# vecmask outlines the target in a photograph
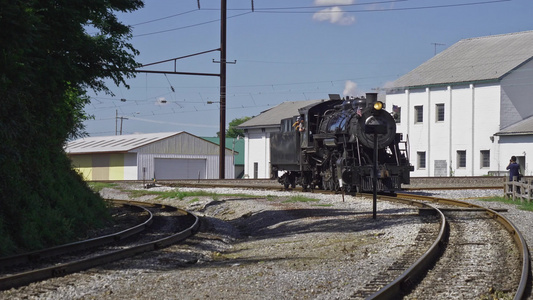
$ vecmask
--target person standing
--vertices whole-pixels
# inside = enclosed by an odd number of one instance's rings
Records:
[[[516,161],[516,157],[514,156],[512,156],[510,160],[510,162],[506,169],[509,170],[509,181],[519,181],[520,179],[520,166]]]

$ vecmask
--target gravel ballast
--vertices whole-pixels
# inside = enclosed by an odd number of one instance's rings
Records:
[[[144,196],[133,200],[157,202],[182,207],[200,216],[202,224],[198,233],[184,244],[177,245],[75,274],[36,283],[17,289],[0,292],[0,298],[19,299],[344,299],[355,298],[354,294],[378,273],[389,266],[413,244],[421,224],[417,209],[401,204],[378,201],[376,220],[372,219],[372,200],[358,197],[339,195],[301,194],[317,201],[297,202],[288,201],[295,194],[287,192],[217,188],[208,190],[218,194],[237,194],[256,195],[251,199],[238,196],[201,196],[182,199],[158,199],[154,196]],[[464,199],[485,206],[510,209],[504,215],[518,226],[530,244],[533,244],[533,235],[528,232],[533,222],[530,213],[518,210],[509,205],[473,200],[476,198],[502,194],[502,190],[464,190],[451,192],[419,191],[447,198]],[[118,189],[104,189],[101,193],[105,198],[130,199],[129,195]],[[157,187],[149,190],[169,190],[165,187]],[[180,187],[180,191],[194,190]]]

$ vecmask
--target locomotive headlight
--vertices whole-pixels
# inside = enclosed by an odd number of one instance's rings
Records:
[[[383,107],[383,103],[379,101],[378,101],[374,103],[374,109],[377,110],[381,110]]]

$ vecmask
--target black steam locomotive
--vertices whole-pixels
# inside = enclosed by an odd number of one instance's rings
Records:
[[[366,97],[346,99],[328,100],[299,109],[299,115],[281,121],[281,131],[271,134],[270,146],[272,174],[276,178],[279,171],[286,171],[277,179],[286,188],[301,185],[305,190],[320,189],[351,193],[373,191],[373,177],[377,177],[376,190],[382,192],[392,192],[401,188],[401,184],[408,184],[410,180],[410,172],[414,168],[409,164],[406,141],[402,141],[402,134],[396,132],[396,123],[394,117],[384,109],[384,104],[377,100],[377,93],[367,93]],[[375,167],[374,157],[377,153],[377,163]]]

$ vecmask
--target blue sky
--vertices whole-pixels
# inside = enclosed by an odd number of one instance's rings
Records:
[[[406,0],[402,1],[370,0],[227,0],[227,61],[236,63],[227,65],[227,97],[226,124],[237,117],[254,116],[285,101],[299,101],[309,99],[327,99],[329,94],[356,96],[369,92],[375,92],[445,49],[462,39],[523,31],[533,30],[533,0]],[[119,130],[122,116],[122,134],[180,131],[185,131],[198,136],[215,136],[219,129],[219,78],[210,76],[172,75],[138,73],[136,78],[127,80],[131,88],[117,87],[109,80],[108,86],[115,95],[95,94],[90,90],[91,102],[84,110],[95,118],[84,123],[89,136],[114,135]],[[132,13],[118,15],[122,22],[133,27],[133,36],[130,42],[141,52],[136,61],[147,64],[220,48],[220,0],[146,0],[144,8]],[[219,73],[219,51],[177,60],[177,72]],[[148,70],[174,71],[174,62],[144,68]]]

